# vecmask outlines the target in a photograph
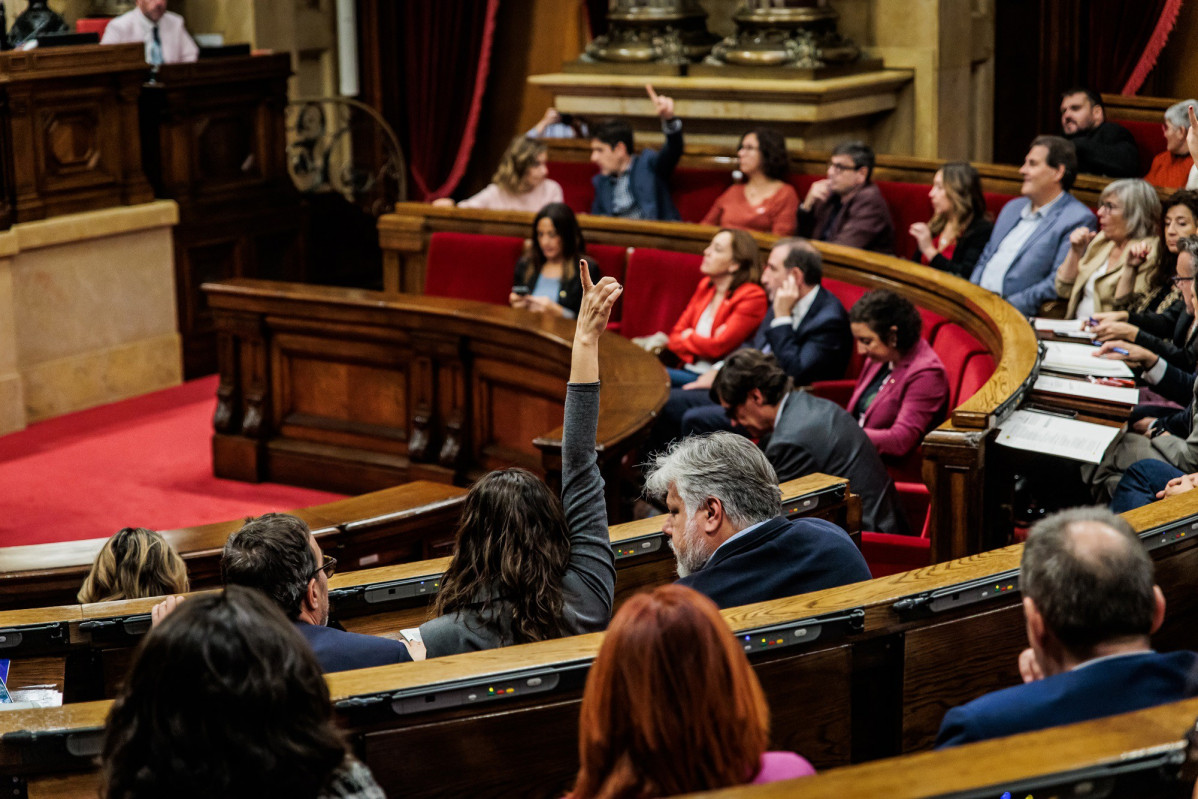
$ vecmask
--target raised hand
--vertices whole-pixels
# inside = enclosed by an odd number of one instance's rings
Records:
[[[1151,251],[1153,242],[1149,241],[1141,241],[1133,244],[1129,247],[1125,265],[1133,269],[1138,269],[1147,259]]]
[[[915,240],[917,244],[917,248],[922,252],[933,248],[932,237],[929,226],[925,223],[921,222],[915,222],[909,228],[909,233]]]
[[[1074,253],[1080,257],[1085,251],[1089,245],[1096,236],[1096,232],[1086,227],[1082,226],[1073,230],[1070,235],[1070,246]]]
[[[657,115],[664,120],[668,120],[674,118],[674,100],[667,96],[657,94],[651,84],[646,84],[645,87],[650,100],[654,104]]]
[[[1191,157],[1198,162],[1198,116],[1193,105],[1187,107],[1189,123],[1190,127],[1187,136],[1187,146]]]
[[[829,181],[826,179],[821,179],[812,184],[802,204],[803,209],[810,210],[814,204],[821,202],[827,199],[831,190]]]
[[[592,283],[587,262],[580,259],[579,272],[583,293],[574,336],[570,383],[593,383],[599,380],[598,352],[597,341],[607,327],[611,312],[623,289],[613,277],[605,276],[597,283]]]

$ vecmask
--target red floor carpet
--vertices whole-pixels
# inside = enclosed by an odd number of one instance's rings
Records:
[[[179,387],[37,423],[20,432],[0,437],[0,547],[105,537],[124,526],[170,529],[325,503],[342,495],[273,484],[251,484],[214,478],[212,474],[210,444],[217,378],[213,376],[189,382]]]

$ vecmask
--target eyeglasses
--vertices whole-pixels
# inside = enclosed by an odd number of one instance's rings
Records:
[[[1169,280],[1175,285],[1181,285],[1194,280],[1194,276],[1184,276],[1176,275],[1178,276],[1172,276]]]
[[[829,169],[834,169],[839,172],[849,171],[853,171],[860,168],[852,164],[844,164],[830,161],[827,165]]]
[[[1121,213],[1123,209],[1121,206],[1115,205],[1108,201],[1100,204],[1098,209],[1103,209],[1110,213]]]
[[[335,572],[337,559],[328,555],[324,555],[322,565],[313,570],[307,577],[305,582],[309,581],[317,576],[317,574],[323,571],[326,573],[326,577],[331,578]]]

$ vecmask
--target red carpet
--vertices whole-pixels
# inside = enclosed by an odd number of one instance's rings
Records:
[[[217,379],[214,375],[159,392],[37,423],[20,432],[0,437],[0,547],[104,537],[125,526],[171,529],[314,505],[338,499],[341,495],[268,483],[252,484],[213,478],[210,445]]]

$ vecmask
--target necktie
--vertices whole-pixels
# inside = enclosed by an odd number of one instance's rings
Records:
[[[152,40],[150,45],[148,61],[152,65],[157,66],[163,64],[162,46],[160,36],[159,27],[155,24],[152,28]]]

